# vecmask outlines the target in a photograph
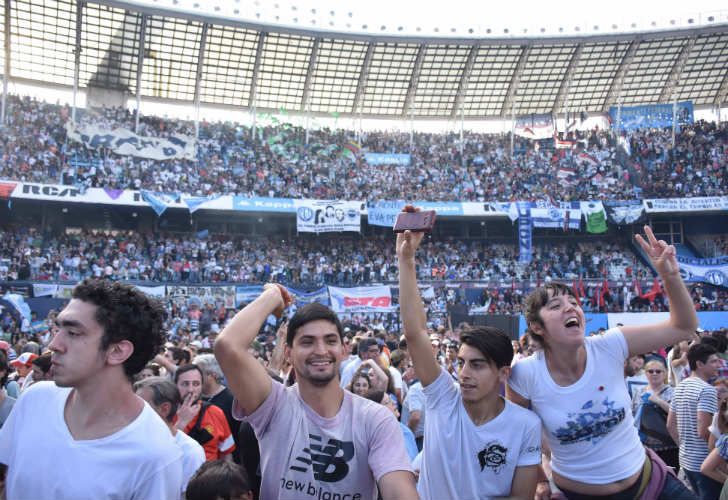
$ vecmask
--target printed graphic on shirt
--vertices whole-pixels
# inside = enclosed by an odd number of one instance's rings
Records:
[[[330,482],[338,482],[345,478],[349,472],[349,467],[348,463],[354,455],[354,449],[353,442],[349,442],[333,439],[329,439],[327,443],[323,445],[321,436],[309,434],[310,441],[309,448],[304,448],[300,456],[296,457],[297,465],[292,465],[289,469],[300,472],[307,472],[310,465],[313,469],[314,473],[314,477],[317,481]]]
[[[615,402],[605,398],[601,403],[601,410],[597,408],[600,404],[594,400],[587,401],[580,410],[592,410],[588,411],[573,412],[568,414],[569,419],[564,427],[559,428],[552,434],[563,444],[570,444],[585,441],[596,444],[625,418],[625,408],[614,408]]]
[[[482,472],[487,467],[496,474],[500,472],[502,468],[506,466],[507,462],[507,453],[508,449],[498,442],[494,441],[488,443],[478,454],[478,458],[481,470]]]

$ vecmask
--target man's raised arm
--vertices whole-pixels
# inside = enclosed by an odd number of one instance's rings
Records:
[[[400,311],[404,332],[417,377],[424,387],[430,384],[440,375],[440,369],[432,350],[426,326],[426,314],[416,280],[416,267],[415,254],[423,237],[423,233],[406,232],[397,234],[396,247],[399,265]]]
[[[218,337],[214,345],[214,352],[228,382],[228,386],[247,415],[255,411],[265,400],[271,392],[271,380],[266,370],[255,357],[247,351],[269,314],[280,314],[292,300],[284,288],[274,284],[265,284],[261,295],[236,314]]]

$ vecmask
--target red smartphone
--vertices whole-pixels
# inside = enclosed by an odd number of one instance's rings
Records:
[[[399,213],[393,229],[395,233],[400,233],[408,230],[414,232],[431,232],[434,226],[436,217],[436,213],[433,209],[429,211],[411,212],[403,212]]]

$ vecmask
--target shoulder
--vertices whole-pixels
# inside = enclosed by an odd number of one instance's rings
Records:
[[[505,403],[504,414],[508,417],[508,421],[513,423],[522,422],[527,427],[535,426],[540,428],[541,422],[539,417],[532,411],[505,399]]]
[[[30,386],[22,393],[18,399],[19,404],[27,405],[39,402],[47,405],[49,401],[65,400],[72,389],[59,387],[53,381],[42,381],[34,383]]]

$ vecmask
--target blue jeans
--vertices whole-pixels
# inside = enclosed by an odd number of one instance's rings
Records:
[[[698,497],[690,491],[679,479],[671,474],[668,474],[662,490],[657,500],[694,500]]]
[[[715,481],[699,472],[683,469],[694,490],[698,499],[701,500],[717,500],[720,495],[722,487],[721,483]]]

